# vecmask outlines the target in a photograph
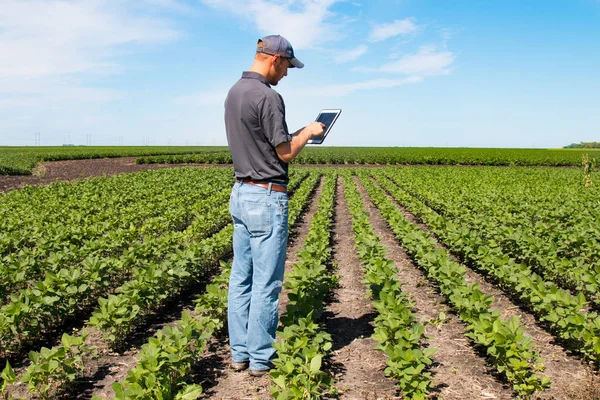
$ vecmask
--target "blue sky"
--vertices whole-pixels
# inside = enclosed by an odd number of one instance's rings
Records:
[[[37,132],[41,145],[81,144],[102,145],[226,145],[222,105],[228,89],[252,63],[257,38],[279,32],[292,42],[297,57],[307,65],[303,70],[292,69],[276,88],[286,100],[288,125],[292,131],[312,122],[321,108],[343,108],[343,113],[327,139],[326,145],[379,146],[558,147],[581,141],[600,141],[600,0],[544,1],[445,1],[413,0],[386,1],[282,0],[1,0],[0,11],[0,145],[34,145]]]

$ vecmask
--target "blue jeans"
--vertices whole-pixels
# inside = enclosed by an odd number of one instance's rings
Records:
[[[274,341],[278,322],[278,307],[284,272],[288,235],[288,198],[287,193],[276,192],[251,184],[236,182],[232,190],[230,200],[230,212],[234,222],[233,245],[233,263],[229,282],[228,305],[228,329],[233,362],[250,361],[250,370],[262,370],[271,368],[271,361],[275,356],[275,350],[272,346]]]

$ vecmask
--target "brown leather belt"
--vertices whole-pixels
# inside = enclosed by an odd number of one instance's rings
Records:
[[[260,182],[256,182],[251,180],[237,180],[237,182],[242,182],[245,184],[249,184],[254,185],[268,189],[269,185],[269,183]],[[282,192],[285,193],[287,192],[287,187],[279,184],[271,183],[271,190],[278,192]]]

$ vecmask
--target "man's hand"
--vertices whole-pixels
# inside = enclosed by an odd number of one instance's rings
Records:
[[[283,161],[287,163],[291,162],[305,146],[308,140],[316,136],[323,136],[325,126],[323,123],[315,121],[295,133],[294,134],[291,142],[286,142],[279,144],[276,148],[277,156]]]
[[[325,125],[323,123],[315,121],[304,128],[304,130],[308,133],[310,138],[312,138],[316,136],[322,136],[324,132]]]

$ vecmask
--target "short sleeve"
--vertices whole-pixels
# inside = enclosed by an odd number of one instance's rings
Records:
[[[266,96],[260,109],[260,122],[267,141],[274,147],[278,146],[279,144],[292,141],[292,137],[289,133],[285,118],[285,107],[283,99],[278,93],[273,92],[272,95]]]

